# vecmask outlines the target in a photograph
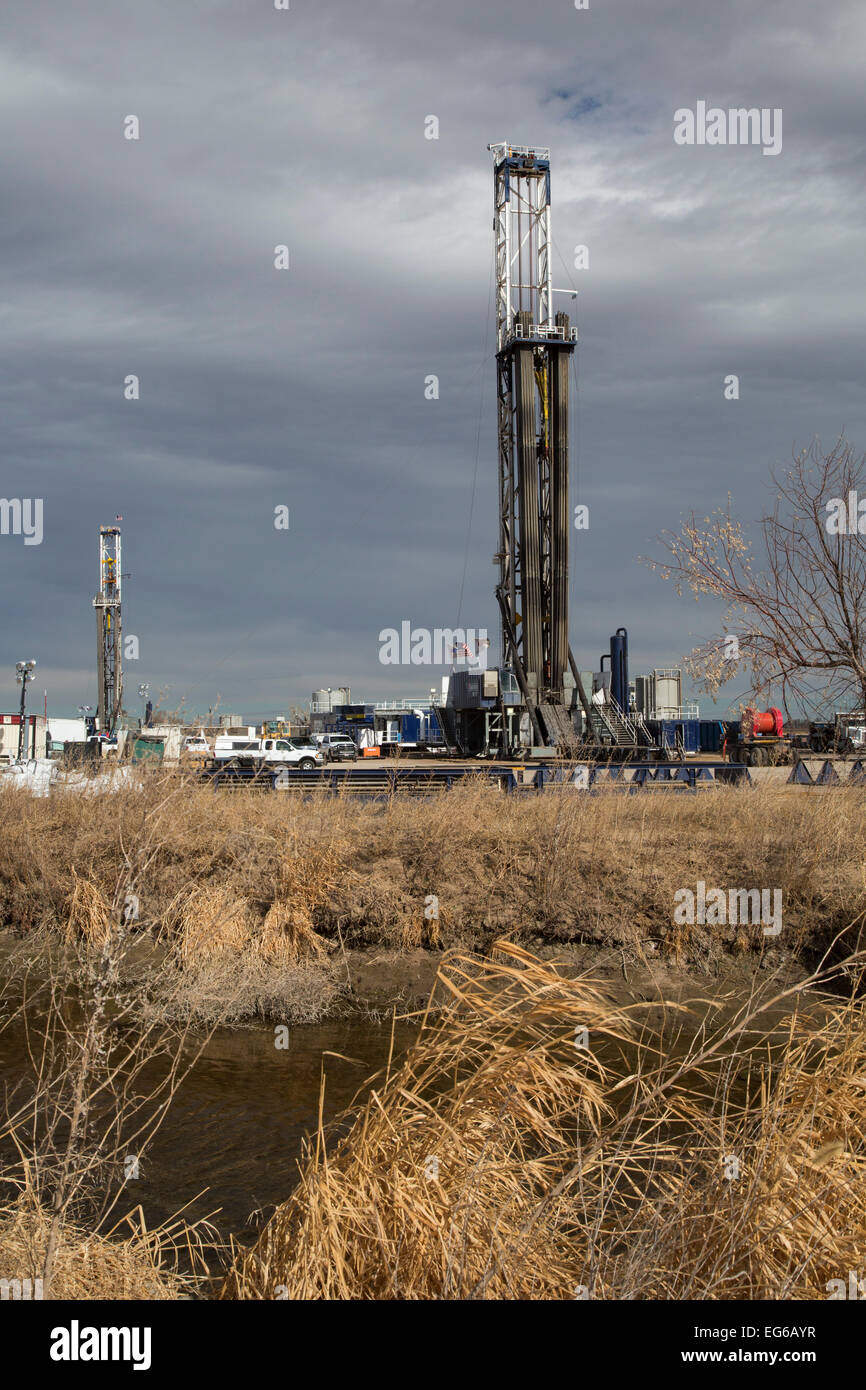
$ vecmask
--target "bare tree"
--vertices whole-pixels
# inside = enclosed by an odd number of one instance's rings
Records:
[[[828,454],[817,443],[795,456],[789,468],[770,471],[776,494],[773,511],[760,519],[760,556],[728,506],[699,522],[693,512],[677,532],[664,532],[660,538],[670,558],[647,562],[674,583],[678,592],[710,597],[724,603],[723,631],[695,647],[684,660],[687,670],[699,688],[714,694],[739,672],[748,674],[751,697],[757,701],[779,689],[786,709],[795,699],[814,706],[848,703],[866,709],[866,454],[859,456],[842,436]]]

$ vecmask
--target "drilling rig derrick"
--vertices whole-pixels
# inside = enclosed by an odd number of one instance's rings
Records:
[[[494,224],[496,257],[497,383],[499,461],[499,577],[496,594],[500,609],[502,666],[513,671],[531,722],[533,741],[542,745],[563,744],[574,740],[572,709],[577,672],[569,648],[568,603],[569,484],[568,457],[569,366],[578,334],[566,314],[553,312],[549,149],[498,143],[488,146],[494,157]]]
[[[98,682],[97,715],[101,732],[115,734],[122,710],[121,588],[121,532],[115,525],[100,527],[99,590],[93,601],[97,622],[97,660]]]

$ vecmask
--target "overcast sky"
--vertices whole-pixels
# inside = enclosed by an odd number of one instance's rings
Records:
[[[590,508],[590,530],[573,536],[571,639],[580,667],[595,667],[611,631],[629,628],[633,671],[674,664],[715,622],[640,564],[657,534],[693,508],[705,515],[730,493],[746,521],[767,505],[767,471],[817,436],[866,448],[864,292],[864,7],[855,0],[733,0],[712,4],[595,0],[582,12],[571,1],[293,0],[287,12],[267,0],[77,0],[74,5],[6,1],[2,27],[2,496],[44,499],[43,543],[0,535],[3,606],[0,708],[16,708],[15,660],[38,660],[32,703],[65,714],[96,700],[94,597],[99,526],[123,514],[124,632],[139,637],[140,659],[125,664],[126,706],[137,712],[140,681],[169,705],[278,714],[320,686],[350,685],[358,700],[425,693],[445,669],[380,665],[378,632],[393,625],[486,627],[498,649],[492,556],[497,547],[495,384],[490,296],[493,236],[491,140],[551,146],[555,285],[576,285],[578,300],[560,299],[580,328],[571,491]],[[782,109],[783,149],[676,145],[673,112],[697,104]],[[740,400],[724,400],[724,376],[739,375]],[[140,377],[140,400],[123,399],[128,374]],[[572,267],[577,244],[589,246],[589,270]],[[274,269],[276,245],[289,246],[290,269]],[[427,375],[439,376],[439,400],[424,400]],[[278,505],[290,508],[289,531],[273,527]],[[140,139],[123,138],[126,116],[139,118]],[[439,140],[425,139],[426,116],[438,117]]]

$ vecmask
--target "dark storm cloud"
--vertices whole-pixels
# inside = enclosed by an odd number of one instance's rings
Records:
[[[593,665],[611,630],[629,627],[635,666],[671,665],[711,623],[638,564],[656,534],[693,507],[704,515],[731,493],[748,519],[767,505],[766,470],[818,434],[829,441],[843,429],[866,448],[862,394],[862,55],[865,21],[855,4],[716,4],[593,3],[585,13],[565,4],[307,3],[279,13],[262,3],[150,3],[7,8],[0,85],[3,126],[3,495],[45,498],[45,541],[37,548],[0,536],[0,577],[8,603],[0,663],[0,704],[11,707],[15,659],[35,656],[55,710],[92,700],[97,525],[124,514],[125,628],[140,638],[142,660],[127,667],[128,692],[142,679],[203,710],[217,698],[252,715],[305,699],[314,686],[350,682],[361,697],[426,691],[432,673],[379,666],[377,632],[404,619],[441,627],[461,621],[496,631],[490,558],[497,545],[494,389],[488,307],[492,245],[490,140],[535,140],[552,145],[556,286],[576,285],[580,337],[573,497],[590,505],[591,529],[574,540],[572,638],[581,666]],[[783,153],[769,159],[756,148],[677,148],[672,139],[674,110],[698,102],[784,109]],[[131,112],[141,119],[141,140],[124,141],[121,122]],[[741,401],[723,401],[722,378],[740,375]],[[140,376],[141,400],[122,400],[126,374]],[[291,270],[273,270],[275,244],[290,246]],[[291,531],[273,530],[276,505],[291,507]],[[573,269],[574,246],[590,246],[590,271]],[[439,376],[440,400],[424,401],[424,378]],[[427,114],[440,118],[440,140],[423,139]],[[478,440],[477,488],[463,585]]]

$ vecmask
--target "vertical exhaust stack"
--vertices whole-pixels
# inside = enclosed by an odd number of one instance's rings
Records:
[[[102,732],[114,734],[122,712],[121,583],[121,534],[118,527],[100,527],[99,591],[93,601],[97,623],[97,669],[98,681],[97,714]]]
[[[620,627],[610,639],[611,694],[620,710],[625,714],[629,713],[628,635],[625,627]]]
[[[556,714],[569,704],[565,693],[571,682],[568,625],[568,572],[569,516],[568,427],[569,363],[578,336],[566,315],[552,312],[550,185],[549,149],[500,143],[488,146],[494,157],[500,532],[498,600],[501,608],[503,665],[513,670],[528,709],[537,742],[554,743],[573,734],[567,717]]]

